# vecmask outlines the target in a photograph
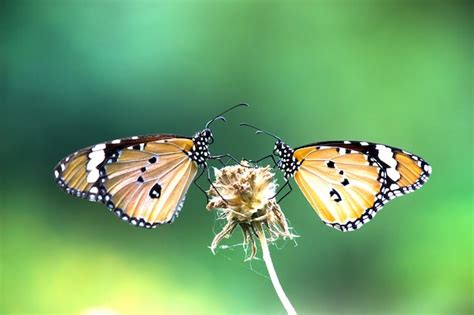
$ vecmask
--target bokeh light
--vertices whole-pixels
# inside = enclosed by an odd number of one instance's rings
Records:
[[[254,135],[251,129],[238,127],[238,122],[249,122],[275,133],[294,146],[317,141],[340,139],[376,141],[403,148],[424,157],[433,167],[433,176],[422,190],[389,203],[373,221],[355,233],[341,233],[322,225],[300,191],[295,191],[280,205],[301,238],[270,248],[280,279],[296,309],[303,314],[473,314],[473,272],[472,155],[473,151],[472,6],[448,2],[328,1],[275,2],[267,1],[11,1],[4,4],[0,14],[2,39],[0,92],[3,115],[1,127],[3,172],[1,178],[0,219],[0,314],[284,314],[261,261],[243,262],[244,254],[239,246],[221,250],[213,257],[208,247],[219,227],[213,214],[205,210],[206,198],[192,186],[178,221],[151,231],[134,228],[116,219],[101,205],[65,195],[53,183],[52,168],[63,156],[85,146],[120,137],[153,133],[191,134],[202,128],[207,120],[227,107],[245,101],[253,106],[228,115],[228,123],[215,123],[213,152],[254,159],[272,152],[272,139]],[[240,234],[233,236],[225,245],[242,243]]]

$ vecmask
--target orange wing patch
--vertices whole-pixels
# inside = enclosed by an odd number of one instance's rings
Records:
[[[431,173],[431,166],[420,157],[399,149],[380,144],[356,141],[328,141],[298,148],[293,154],[298,163],[298,168],[294,174],[295,180],[314,209],[326,224],[342,231],[349,231],[360,228],[364,224],[371,220],[380,209],[390,200],[418,189],[427,181]]]
[[[383,178],[379,177],[380,169],[378,165],[371,162],[367,156],[355,151],[348,152],[344,149],[331,147],[316,149],[313,146],[310,150],[307,148],[295,150],[294,156],[302,163],[295,175],[295,180],[309,202],[324,222],[334,227],[345,226],[348,222],[353,222],[363,217],[365,211],[373,206],[380,191],[383,183]],[[375,213],[366,215],[367,222]],[[361,221],[355,224],[360,226],[365,222]]]
[[[172,222],[176,218],[184,200],[185,195],[197,172],[197,165],[187,154],[193,147],[192,139],[175,137],[170,135],[157,135],[119,139],[84,149],[68,156],[57,165],[54,171],[54,175],[57,182],[67,193],[94,201],[99,201],[105,203],[107,207],[122,219],[138,226],[153,227],[159,224]]]
[[[61,163],[57,167],[55,171],[55,178],[61,178],[60,183],[68,184],[64,188],[66,192],[80,197],[87,198],[88,192],[92,187],[92,183],[87,183],[87,175],[86,166],[88,161],[88,157],[86,152],[79,152],[68,157]]]
[[[197,167],[194,162],[181,152],[167,153],[162,155],[147,153],[143,151],[137,152],[129,150],[124,150],[115,163],[104,166],[107,177],[103,185],[106,193],[105,197],[107,206],[123,219],[129,221],[134,225],[145,226],[171,222],[176,216],[182,205],[185,195],[197,172]],[[136,160],[139,156],[143,156],[140,160]]]
[[[401,174],[400,178],[396,183],[401,187],[405,187],[409,186],[414,185],[421,176],[423,172],[422,168],[418,165],[417,161],[413,160],[413,158],[406,154],[402,152],[395,153],[395,158],[398,163],[396,169]]]

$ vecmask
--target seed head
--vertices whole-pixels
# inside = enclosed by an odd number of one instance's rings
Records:
[[[218,211],[218,218],[227,221],[221,232],[216,235],[210,247],[213,253],[221,240],[230,236],[238,224],[242,228],[245,247],[251,246],[251,252],[247,259],[251,259],[255,257],[257,249],[254,237],[258,231],[267,230],[269,235],[268,241],[273,242],[280,237],[292,239],[297,236],[291,233],[284,215],[275,199],[276,185],[274,174],[269,166],[263,167],[252,167],[245,160],[239,165],[230,166],[215,170],[215,180],[208,192],[210,198],[206,209]]]

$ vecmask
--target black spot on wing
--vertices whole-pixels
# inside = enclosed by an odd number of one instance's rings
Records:
[[[157,159],[156,157],[153,157],[148,160],[150,162],[148,163],[154,164],[152,163],[156,163]]]
[[[327,165],[328,168],[335,168],[335,163],[332,161],[328,161],[326,165]]]
[[[149,196],[154,199],[159,198],[161,195],[161,184],[160,186],[157,182],[151,189],[149,193]]]
[[[338,192],[333,188],[330,192],[330,194],[329,192],[331,198],[336,202],[338,202],[342,201],[342,199]]]

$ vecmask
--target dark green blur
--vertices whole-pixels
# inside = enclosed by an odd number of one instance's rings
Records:
[[[0,207],[1,266],[0,314],[284,314],[261,260],[245,263],[241,246],[219,250],[214,257],[208,248],[220,225],[205,207],[205,197],[193,186],[178,221],[151,231],[134,228],[113,217],[103,206],[66,195],[53,183],[52,168],[62,157],[82,147],[119,137],[155,133],[193,134],[218,112],[239,102],[249,102],[252,107],[227,114],[228,123],[215,122],[213,152],[256,158],[272,152],[272,139],[238,126],[243,120],[275,133],[294,146],[317,141],[343,139],[374,141],[404,148],[425,158],[433,167],[433,176],[423,189],[389,203],[373,221],[354,233],[342,233],[323,225],[298,189],[280,204],[299,237],[296,244],[282,241],[271,249],[279,277],[296,309],[302,314],[473,314],[473,219],[472,208],[473,100],[472,7],[465,4],[434,2],[308,2],[195,1],[28,1],[3,3],[1,9],[0,81],[2,121],[0,128],[2,164]],[[225,244],[232,245],[242,243],[239,231]]]

